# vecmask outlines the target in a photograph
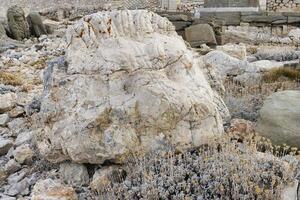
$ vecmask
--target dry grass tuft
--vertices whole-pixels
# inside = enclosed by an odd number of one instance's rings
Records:
[[[48,59],[47,57],[43,57],[31,63],[30,64],[33,68],[41,70],[39,69],[43,69],[47,66],[46,63]]]
[[[283,67],[279,68],[276,68],[271,70],[263,75],[263,81],[267,83],[273,83],[279,81],[280,81],[281,78],[284,78],[293,81],[300,81],[300,70],[294,68],[288,67]]]
[[[20,73],[15,73],[0,71],[0,84],[16,86],[22,85],[23,83],[22,78]]]

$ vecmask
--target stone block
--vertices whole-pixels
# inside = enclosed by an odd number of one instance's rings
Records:
[[[175,21],[173,22],[172,22],[175,27],[176,31],[183,30],[187,27],[192,24],[191,22],[181,21]]]
[[[217,43],[216,39],[215,34],[212,27],[208,24],[197,24],[199,25],[194,25],[189,27],[185,29],[185,32],[186,40],[190,43],[192,47],[197,47],[201,45],[201,44],[216,45]]]

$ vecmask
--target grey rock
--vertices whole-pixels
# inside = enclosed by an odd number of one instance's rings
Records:
[[[185,29],[185,34],[186,40],[190,43],[192,47],[197,47],[203,44],[214,45],[218,44],[217,43],[216,39],[215,34],[212,27],[208,24],[197,24],[199,25],[194,25],[189,27]]]
[[[288,61],[295,60],[300,58],[300,52],[298,51],[293,50],[285,48],[275,48],[273,49],[268,49],[264,50],[264,49],[259,51],[255,54],[253,55],[259,60],[267,60],[284,61]]]
[[[9,174],[11,174],[21,169],[21,165],[13,159],[12,159],[8,161],[4,167],[5,171]]]
[[[26,168],[16,173],[10,175],[7,179],[8,183],[12,185],[13,184],[17,183],[23,179],[27,175],[28,171]]]
[[[7,127],[11,130],[11,134],[14,136],[17,136],[20,132],[28,130],[27,129],[25,125],[26,125],[26,119],[22,118],[16,118],[11,121],[7,123]]]
[[[1,95],[7,93],[15,93],[17,90],[17,88],[13,86],[8,85],[0,84],[0,93]]]
[[[40,37],[42,35],[47,34],[46,28],[42,21],[41,16],[36,12],[31,12],[27,17],[27,21],[29,25],[32,36],[33,35],[37,37]]]
[[[25,109],[26,115],[31,116],[31,115],[40,111],[41,103],[42,102],[38,99],[34,99],[29,105],[25,107]]]
[[[166,15],[163,17],[167,17],[170,21],[174,22],[172,21],[189,21],[190,16],[183,14],[178,14],[174,15]]]
[[[5,139],[0,137],[0,156],[5,155],[13,145],[13,141],[8,139]]]
[[[9,122],[9,118],[10,119],[8,114],[1,114],[0,117],[0,126],[4,126]]]
[[[71,163],[62,163],[60,166],[60,175],[62,179],[66,184],[70,184],[74,186],[80,186],[87,185],[89,181],[89,177],[87,169],[84,165]]]
[[[270,139],[276,144],[286,144],[290,146],[300,148],[300,128],[299,124],[300,120],[300,91],[284,91],[273,94],[266,99],[262,108],[260,112],[260,116],[257,128],[257,132],[266,137]]]
[[[191,26],[191,22],[179,21],[174,21],[176,22],[172,22],[176,29],[176,31],[183,30],[189,26],[190,24]]]
[[[10,196],[17,196],[19,194],[25,195],[29,194],[29,185],[27,180],[26,178],[22,180],[21,181],[16,183],[12,185],[11,186],[6,193]]]
[[[18,6],[13,6],[8,9],[7,14],[8,23],[10,31],[15,39],[18,40],[24,40],[22,39],[27,38],[31,35],[30,34],[29,26],[25,18],[25,14],[22,8]]]
[[[9,116],[10,118],[14,118],[21,117],[24,113],[25,111],[23,107],[19,106],[16,107],[9,112]]]
[[[276,13],[272,15],[271,15],[253,14],[241,16],[241,20],[242,22],[253,23],[286,23],[287,21],[287,17],[280,14],[280,13]]]
[[[20,133],[17,137],[15,141],[15,146],[19,146],[25,143],[30,143],[31,139],[32,141],[33,136],[33,132],[22,132],[24,133]]]
[[[37,144],[42,156],[51,162],[61,162],[65,160],[71,160],[77,163],[101,164],[108,160],[118,163],[123,163],[127,159],[127,155],[137,150],[147,152],[159,149],[166,149],[171,146],[179,151],[197,146],[206,141],[204,138],[223,133],[223,121],[215,103],[215,94],[209,85],[192,52],[183,40],[177,36],[173,25],[165,18],[161,18],[157,14],[142,10],[127,11],[120,10],[108,12],[99,12],[88,16],[95,21],[89,29],[89,23],[83,19],[66,31],[67,45],[66,55],[69,65],[58,71],[58,67],[46,69],[44,78],[45,94],[42,98],[41,110],[38,115],[41,120],[36,122],[39,128],[36,132]],[[115,37],[100,35],[93,31],[103,30],[102,24],[110,31],[110,26],[106,23],[108,15],[112,17],[112,21],[116,35],[122,34],[124,46],[120,47],[119,42]],[[125,30],[127,26],[119,21],[128,21],[136,30],[131,29],[123,33],[119,33],[119,30]],[[140,29],[139,23],[145,23],[146,29]],[[103,58],[99,55],[100,50],[106,54]],[[79,33],[89,33],[88,29],[92,32],[81,37]],[[146,44],[154,44],[154,48],[149,48]],[[128,56],[124,56],[124,52],[128,52]],[[119,16],[121,20],[116,20]]]

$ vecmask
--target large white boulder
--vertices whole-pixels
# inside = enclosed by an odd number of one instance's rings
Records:
[[[101,12],[86,16],[73,26],[69,28],[66,35],[67,41],[66,57],[68,62],[68,66],[50,64],[45,73],[45,89],[41,107],[40,117],[41,129],[37,133],[36,137],[41,154],[51,162],[60,162],[64,160],[71,160],[78,163],[102,163],[108,160],[118,163],[123,162],[127,155],[136,151],[143,152],[174,147],[178,150],[195,147],[207,142],[207,138],[223,133],[223,124],[218,105],[224,105],[221,98],[212,90],[201,70],[198,60],[194,58],[194,54],[186,45],[182,38],[177,35],[172,24],[165,18],[151,12],[140,10],[133,11],[121,11]]]
[[[300,91],[284,91],[275,93],[267,98],[260,112],[260,118],[258,122],[257,131],[264,136],[269,138],[276,144],[286,144],[290,146],[300,148],[300,128],[299,124],[300,120]]]

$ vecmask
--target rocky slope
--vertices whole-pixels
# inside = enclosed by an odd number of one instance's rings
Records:
[[[194,52],[176,33],[173,26],[168,20],[148,11],[115,11],[111,12],[101,12],[86,16],[75,23],[68,21],[56,23],[55,34],[36,38],[26,39],[19,45],[5,49],[0,56],[0,199],[114,199],[118,197],[125,199],[136,199],[157,197],[179,199],[198,196],[205,198],[215,198],[222,196],[230,196],[234,199],[254,197],[268,199],[287,199],[286,193],[295,196],[297,185],[295,181],[298,170],[297,149],[274,147],[268,140],[256,135],[253,123],[241,120],[234,120],[224,134],[223,123],[228,122],[230,116],[227,107],[217,92],[223,95],[231,90],[226,83],[227,78],[252,73],[263,77],[262,68],[256,64],[244,59],[246,53],[229,50],[237,46],[219,48],[226,53],[218,51],[210,53],[203,57]],[[233,58],[229,54],[242,55],[244,60]],[[167,150],[167,154],[157,155],[158,150]],[[182,150],[193,148],[187,152]]]

